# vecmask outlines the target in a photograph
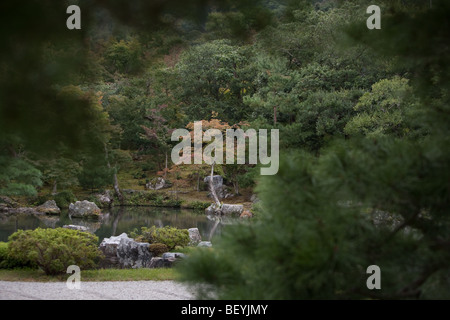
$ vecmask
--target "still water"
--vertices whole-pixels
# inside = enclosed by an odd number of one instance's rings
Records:
[[[61,227],[68,224],[86,226],[99,237],[100,242],[105,238],[119,235],[124,232],[129,235],[132,230],[136,228],[156,226],[159,227],[170,226],[182,229],[198,228],[203,240],[208,241],[211,231],[215,225],[215,221],[209,219],[204,213],[191,210],[168,208],[144,207],[117,207],[105,212],[102,220],[98,222],[94,221],[70,218],[64,210],[60,216],[49,216],[19,215],[0,218],[0,241],[6,242],[11,234],[20,229],[25,230],[39,228],[54,228]],[[220,235],[221,231],[221,225],[215,230],[214,236]]]

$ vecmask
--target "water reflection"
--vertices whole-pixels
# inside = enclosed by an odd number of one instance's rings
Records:
[[[149,227],[154,225],[158,227],[171,226],[184,229],[193,228],[198,228],[203,240],[208,240],[211,232],[215,225],[215,221],[207,218],[205,214],[196,212],[191,210],[167,208],[141,207],[117,207],[112,209],[108,212],[104,212],[104,216],[101,222],[89,221],[68,217],[67,212],[62,211],[61,216],[46,216],[20,215],[0,218],[0,241],[6,241],[11,234],[20,229],[25,230],[39,228],[52,228],[61,227],[68,224],[79,225],[87,227],[98,236],[100,241],[104,238],[119,235],[124,232],[129,234],[134,228]],[[220,236],[223,227],[220,223],[214,232],[214,236]]]

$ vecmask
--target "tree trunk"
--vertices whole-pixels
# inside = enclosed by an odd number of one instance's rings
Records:
[[[235,195],[239,195],[240,194],[239,191],[239,184],[237,180],[233,182],[233,184]]]
[[[277,106],[275,106],[273,107],[274,115],[274,126],[276,126],[277,122]]]
[[[52,192],[52,195],[56,195],[57,193],[57,180],[54,180]]]
[[[211,174],[209,184],[211,192],[212,195],[215,202],[217,206],[217,208],[220,208],[221,206],[220,202],[218,198],[213,184],[213,180],[214,170],[215,162],[213,162],[213,163],[211,166]]]
[[[201,172],[197,171],[197,192],[201,191],[200,190],[200,173]]]
[[[168,155],[166,150],[165,155],[165,167],[164,174],[164,178],[165,180],[167,176],[168,166]]]
[[[114,189],[115,193],[117,196],[121,205],[123,205],[124,201],[123,195],[122,194],[120,190],[119,184],[117,176],[117,171],[115,167],[114,172],[113,178],[114,182]],[[104,144],[105,152],[105,156],[107,163],[108,168],[112,168],[111,167],[109,160],[108,152],[106,143]]]

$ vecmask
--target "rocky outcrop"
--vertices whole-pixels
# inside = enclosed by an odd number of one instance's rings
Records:
[[[133,239],[128,237],[129,236],[125,233],[115,237],[105,238],[100,244],[99,248],[104,255],[104,258],[99,265],[104,268],[147,268],[151,267],[152,254],[148,249],[150,243],[145,243],[137,242]]]
[[[122,238],[128,238],[127,233],[123,233],[118,236],[113,236],[109,238],[104,238],[102,242],[100,243],[99,248],[102,253],[103,253],[104,257],[100,263],[100,268],[116,268],[120,267],[119,264],[119,258],[117,254],[117,248],[119,245]]]
[[[235,204],[222,204],[219,208],[215,203],[210,205],[206,210],[205,208],[205,213],[208,215],[220,215],[234,217],[239,217],[243,213],[244,209],[243,205]]]
[[[84,200],[85,201],[78,201],[69,205],[69,209],[68,213],[70,218],[74,217],[75,218],[91,218],[96,219],[100,218],[101,212],[101,211],[95,203]]]
[[[98,194],[95,196],[101,208],[109,208],[113,206],[113,204],[114,200],[110,190],[106,190],[104,193],[100,194]]]
[[[50,215],[59,215],[61,212],[60,208],[59,208],[54,200],[48,200],[43,204],[37,207],[36,210],[41,213],[44,213]]]
[[[0,209],[1,207],[10,208],[15,208],[19,207],[19,204],[17,202],[6,196],[0,196]]]
[[[153,257],[153,254],[149,250],[149,243],[136,242],[134,239],[128,237],[126,233],[121,234],[121,235],[103,239],[103,240],[99,246],[100,251],[103,253],[104,257],[100,263],[100,268],[169,268],[180,259],[186,258],[186,255],[182,253],[170,252],[163,253],[161,257]]]
[[[189,244],[189,246],[195,246],[202,241],[202,239],[199,231],[198,228],[192,228],[188,229],[190,241]]]
[[[133,239],[127,237],[123,237],[117,247],[117,256],[119,259],[119,264],[121,268],[146,268],[150,267],[150,263],[153,255],[149,250],[149,243],[137,242]]]
[[[146,184],[146,188],[150,190],[159,190],[164,188],[169,187],[169,184],[161,177],[159,177],[155,179]]]
[[[222,215],[229,216],[234,216],[238,217],[243,213],[243,209],[244,211],[243,205],[231,204],[223,204],[221,210]]]

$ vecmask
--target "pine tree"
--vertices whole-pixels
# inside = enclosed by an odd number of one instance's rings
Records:
[[[213,251],[201,251],[187,260],[181,269],[187,281],[198,281],[211,285],[206,287],[223,299],[338,299],[361,298],[388,299],[450,299],[450,285],[450,185],[450,146],[449,55],[447,25],[450,4],[441,2],[431,8],[413,9],[394,6],[383,18],[383,30],[374,36],[361,29],[362,24],[352,28],[348,34],[381,55],[394,56],[401,68],[408,68],[413,89],[420,97],[417,107],[415,123],[420,123],[422,136],[418,135],[413,139],[391,136],[362,137],[344,140],[334,139],[330,146],[321,150],[319,157],[303,153],[292,153],[284,157],[278,175],[262,179],[258,185],[259,196],[262,201],[262,212],[259,219],[250,224],[227,228],[225,236]],[[366,283],[370,275],[366,270],[373,265],[379,266],[381,271],[381,290],[369,289]]]

